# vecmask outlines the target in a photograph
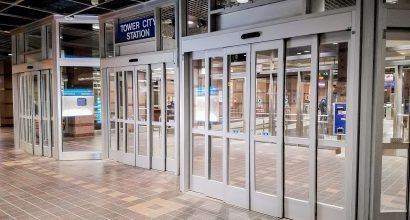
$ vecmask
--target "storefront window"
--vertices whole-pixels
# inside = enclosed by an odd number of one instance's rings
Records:
[[[62,131],[63,137],[62,139],[63,151],[101,151],[102,144],[101,129],[101,77],[99,68],[89,67],[62,67],[61,72],[61,105],[62,109],[61,113],[62,121]]]
[[[169,6],[167,7],[161,8],[161,38],[162,50],[174,49],[176,48],[175,27],[175,7],[173,6]]]
[[[187,3],[187,13],[188,11],[187,20],[187,35],[192,35],[209,32],[208,31],[208,0],[188,0]]]
[[[60,25],[60,57],[63,58],[91,58],[89,57],[100,58],[99,49],[99,24],[64,24],[64,23]]]

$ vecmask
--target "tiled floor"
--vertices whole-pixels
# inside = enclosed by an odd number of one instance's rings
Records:
[[[272,219],[271,217],[225,204],[219,201],[209,199],[193,193],[182,193],[178,191],[178,179],[174,174],[136,168],[109,161],[56,161],[52,159],[40,157],[34,157],[22,152],[14,150],[12,130],[8,129],[0,129],[0,219],[116,219]]]

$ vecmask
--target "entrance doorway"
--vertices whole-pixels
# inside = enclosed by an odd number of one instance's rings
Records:
[[[126,164],[150,169],[163,170],[176,172],[176,125],[175,121],[176,95],[176,69],[174,63],[151,63],[149,64],[123,67],[107,68],[108,91],[109,135],[109,158]]]
[[[354,159],[350,154],[352,147],[347,148],[348,113],[347,106],[353,94],[348,94],[349,80],[348,61],[349,34],[339,32],[336,38],[333,34],[259,43],[242,46],[195,52],[192,53],[191,68],[191,167],[190,186],[191,190],[222,200],[228,203],[271,215],[293,219],[346,219],[345,199],[354,196],[354,187],[350,185],[353,174],[349,171],[353,169],[346,161]]]
[[[52,136],[51,129],[52,125],[51,104],[51,98],[50,94],[51,88],[51,77],[50,70],[40,70],[27,72],[18,74],[18,94],[20,98],[19,101],[20,145],[25,151],[34,155],[52,157],[52,142],[51,140]]]

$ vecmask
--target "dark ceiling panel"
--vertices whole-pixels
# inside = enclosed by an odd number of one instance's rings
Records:
[[[8,14],[21,16],[28,17],[35,19],[40,19],[48,16],[52,14],[35,10],[19,7],[18,6],[14,6],[2,12]]]
[[[18,1],[19,0],[1,0],[1,1],[9,3],[14,3]]]
[[[79,2],[85,4],[87,4],[91,6],[94,6],[104,3],[111,1],[116,1],[114,0],[70,0],[72,1]]]
[[[115,10],[127,7],[135,4],[139,4],[141,2],[129,0],[115,0],[104,3],[98,6],[100,7],[107,8],[105,9]]]
[[[5,24],[0,22],[0,31],[9,31],[16,28],[18,26],[5,25]]]
[[[13,25],[24,25],[32,22],[32,20],[28,20],[19,18],[11,17],[3,15],[0,15],[0,23],[8,24]]]
[[[2,10],[9,6],[10,6],[10,5],[2,3],[0,3],[0,10]]]
[[[77,14],[82,15],[99,15],[110,12],[110,10],[101,8],[99,8],[93,7],[95,8],[91,8],[86,10],[79,13]]]
[[[87,6],[83,4],[73,2],[65,0],[25,0],[22,2],[18,4],[21,5],[31,7],[37,9],[41,9],[54,12],[58,14],[67,15],[72,14],[76,12],[84,9],[88,7]]]

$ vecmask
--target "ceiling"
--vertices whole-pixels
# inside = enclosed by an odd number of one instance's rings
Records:
[[[149,0],[0,0],[0,60],[10,57],[9,55],[11,51],[11,41],[9,31],[19,27],[33,22],[53,14],[57,14],[69,16],[74,15],[100,15],[133,5],[140,4]]]

